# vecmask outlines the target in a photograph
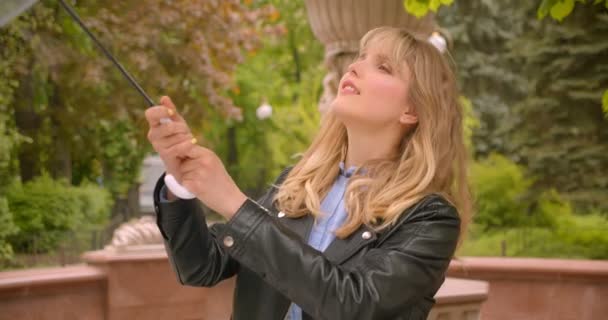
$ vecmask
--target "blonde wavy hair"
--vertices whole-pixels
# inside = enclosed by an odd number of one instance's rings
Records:
[[[406,210],[431,193],[439,194],[456,207],[461,219],[461,240],[470,219],[472,208],[467,178],[468,153],[465,147],[463,129],[463,114],[454,72],[447,58],[426,40],[417,39],[405,30],[391,27],[381,27],[370,31],[360,40],[360,53],[372,44],[386,45],[393,67],[407,65],[411,76],[408,98],[418,117],[418,123],[403,136],[400,146],[390,158],[369,160],[357,169],[349,180],[345,196],[345,204],[348,214],[347,221],[335,232],[338,238],[344,239],[364,224],[379,232],[393,225]],[[346,158],[348,139],[346,127],[329,109],[323,117],[320,128],[310,146],[291,170],[273,198],[278,208],[290,217],[299,217],[309,214],[319,217],[321,200],[329,191],[339,173],[339,163]]]

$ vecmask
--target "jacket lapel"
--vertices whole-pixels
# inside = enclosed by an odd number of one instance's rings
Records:
[[[358,229],[345,239],[334,238],[334,239],[323,253],[330,261],[337,264],[341,264],[359,250],[378,239],[378,236],[373,229],[365,225],[361,225]],[[302,239],[304,243],[307,243],[314,221],[312,214],[298,218],[281,217],[280,220],[283,224],[298,235]],[[382,238],[377,241],[380,243],[390,235],[390,234],[409,218],[409,213],[415,210],[423,204],[434,197],[429,195],[425,197],[412,207],[411,207],[404,212],[396,225],[392,227],[386,232],[382,232]],[[291,167],[283,172],[278,180],[278,184],[284,179],[291,169]],[[275,217],[278,216],[278,211],[275,206],[269,206]]]

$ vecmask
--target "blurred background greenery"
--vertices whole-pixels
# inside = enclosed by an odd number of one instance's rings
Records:
[[[458,69],[467,119],[468,146],[474,159],[469,176],[475,192],[477,212],[470,235],[457,255],[496,255],[608,259],[608,1],[589,1],[570,6],[552,0],[517,2],[504,0],[482,1],[404,1],[406,11],[419,15],[436,10],[438,23],[449,33],[453,44],[452,57]],[[54,1],[42,1],[0,31],[0,257],[2,268],[24,266],[32,254],[64,255],[66,244],[81,251],[99,247],[118,224],[139,215],[138,192],[142,159],[153,151],[144,137],[147,131],[143,113],[145,104]],[[239,186],[253,198],[261,194],[278,173],[306,148],[319,123],[317,107],[324,74],[323,49],[310,30],[303,1],[277,0],[168,2],[152,0],[111,2],[82,0],[75,3],[79,13],[153,97],[170,95],[204,144],[216,150]],[[256,116],[256,109],[265,102],[272,106],[272,116],[263,120]]]

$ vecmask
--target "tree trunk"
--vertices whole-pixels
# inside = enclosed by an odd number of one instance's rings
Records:
[[[138,183],[134,183],[129,189],[127,197],[127,203],[128,211],[129,218],[135,217],[139,217],[141,214],[140,204],[139,199],[139,192],[140,184]]]
[[[49,169],[54,179],[65,178],[71,183],[72,179],[71,140],[70,139],[71,135],[68,130],[64,126],[60,118],[62,114],[64,114],[65,105],[58,90],[55,89],[50,102],[51,114],[51,119],[52,127],[50,128],[53,139],[52,144],[52,150],[50,150],[50,158]]]
[[[38,146],[36,142],[37,135],[36,134],[40,129],[43,121],[34,108],[34,83],[32,74],[28,74],[20,79],[20,85],[16,94],[15,105],[16,105],[14,114],[16,127],[19,133],[34,140],[30,143],[22,143],[18,149],[18,156],[21,181],[26,182],[31,180],[40,174],[40,168]]]

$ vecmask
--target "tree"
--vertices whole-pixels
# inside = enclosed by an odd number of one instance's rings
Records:
[[[262,38],[263,44],[260,49],[250,53],[245,61],[237,67],[235,77],[237,86],[229,93],[237,105],[243,106],[243,122],[219,121],[217,114],[206,117],[203,125],[206,140],[223,159],[231,175],[243,190],[254,197],[267,189],[269,181],[273,180],[284,167],[294,162],[293,155],[302,151],[308,144],[318,125],[317,103],[321,88],[321,82],[324,72],[322,64],[323,58],[323,46],[313,35],[306,17],[306,10],[303,1],[279,0],[263,0],[254,2],[256,6],[271,6],[278,10],[273,20],[281,33],[272,33]],[[270,118],[262,120],[257,118],[256,110],[266,100],[272,107],[273,112]]]
[[[96,180],[100,177],[116,198],[125,198],[136,186],[141,159],[151,149],[145,138],[144,102],[127,83],[55,1],[41,1],[22,16],[0,31],[0,46],[2,54],[14,57],[12,64],[2,64],[0,73],[10,75],[8,82],[15,92],[1,91],[0,101],[11,99],[4,107],[14,118],[9,121],[10,127],[34,141],[22,144],[16,149],[21,180],[27,182],[47,170],[55,178],[65,177],[76,185],[83,179]],[[241,112],[226,94],[227,89],[235,85],[231,77],[237,64],[243,61],[245,52],[252,51],[260,46],[259,35],[276,32],[272,27],[261,27],[276,11],[270,6],[251,8],[237,0],[219,1],[163,1],[159,0],[104,2],[86,0],[79,2],[76,8],[85,21],[150,93],[154,98],[163,94],[171,95],[195,128],[200,125],[200,119],[212,108],[224,118],[239,119]]]
[[[492,151],[502,152],[527,167],[532,175],[537,177],[535,188],[555,187],[570,200],[584,206],[606,206],[604,194],[608,191],[608,143],[608,133],[600,104],[602,94],[608,86],[608,43],[603,36],[608,30],[608,17],[605,10],[597,6],[582,6],[561,23],[535,19],[536,5],[532,3],[514,3],[506,1],[480,2],[467,2],[461,1],[441,12],[440,19],[454,37],[454,55],[465,95],[470,98],[481,119],[481,126],[474,138],[477,156],[483,156]]]

